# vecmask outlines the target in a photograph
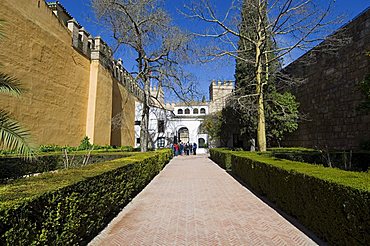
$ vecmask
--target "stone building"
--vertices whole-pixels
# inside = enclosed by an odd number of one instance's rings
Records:
[[[328,53],[327,48],[330,45],[328,40],[324,42],[289,65],[285,70],[295,77],[303,78],[305,83],[293,90],[300,104],[300,111],[306,115],[307,120],[300,122],[298,130],[286,138],[283,144],[287,146],[296,146],[339,149],[359,149],[361,142],[370,141],[370,113],[359,110],[359,106],[364,99],[364,95],[359,90],[358,83],[364,79],[365,75],[370,74],[370,57],[365,54],[370,51],[370,7],[349,23],[334,33],[331,37],[340,37],[349,42],[339,47],[337,51]]]

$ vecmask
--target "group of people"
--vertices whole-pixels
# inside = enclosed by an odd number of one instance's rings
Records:
[[[190,143],[189,142],[184,144],[185,143],[179,142],[181,143],[177,143],[173,144],[172,148],[175,156],[182,155],[189,155],[191,154],[196,155],[197,144],[195,143],[192,144]]]

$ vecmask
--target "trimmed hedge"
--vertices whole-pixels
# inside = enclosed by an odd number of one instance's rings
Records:
[[[217,149],[211,148],[213,149],[209,149],[210,153],[211,159],[222,168],[226,170],[231,170],[232,166],[231,163],[231,159],[230,150],[226,149]]]
[[[27,160],[23,158],[15,156],[11,157],[0,157],[0,183],[6,182],[9,179],[15,179],[30,174],[46,172],[51,171],[58,169],[64,168],[64,159],[63,154],[61,152],[57,153],[46,154],[38,156],[36,160]],[[124,152],[126,153],[121,152],[121,153],[116,152],[110,153],[92,152],[88,164],[107,161],[120,158],[131,155],[130,153]],[[81,165],[82,162],[85,156],[86,152],[69,153],[69,157],[70,159],[74,156],[73,162]]]
[[[222,149],[212,149],[210,158],[216,162],[225,158],[215,153],[220,152],[224,155],[230,155],[233,173],[254,190],[258,193],[266,197],[284,211],[296,218],[304,225],[330,244],[343,245],[366,245],[370,240],[370,174],[345,171],[331,168],[285,160],[279,160],[272,158],[267,154],[263,154],[252,152],[233,152]]]
[[[89,165],[85,167],[62,170],[56,173],[47,173],[37,176],[18,180],[6,185],[0,185],[0,245],[85,245],[107,225],[128,202],[152,180],[172,157],[172,153],[169,149],[148,153],[137,153],[132,156],[107,162]]]

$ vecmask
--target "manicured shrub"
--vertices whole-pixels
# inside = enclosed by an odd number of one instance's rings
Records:
[[[226,170],[231,170],[232,167],[231,162],[231,151],[226,149],[210,149],[210,158],[222,168]]]
[[[62,170],[55,174],[47,173],[34,177],[18,180],[6,185],[0,185],[0,245],[85,245],[100,231],[104,228],[107,224],[138,192],[142,190],[173,156],[169,149],[156,152],[146,153],[139,153],[124,158],[77,168]]]
[[[341,245],[366,245],[370,240],[370,174],[345,171],[333,168],[326,168],[321,166],[271,158],[268,153],[262,154],[247,152],[230,152],[233,173],[237,176],[256,192],[266,197],[284,211],[296,218],[304,225],[330,244]],[[215,149],[211,153],[211,158],[219,150]],[[218,152],[225,152],[225,149]]]

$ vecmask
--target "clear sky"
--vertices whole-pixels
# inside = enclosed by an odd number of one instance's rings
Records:
[[[197,77],[199,84],[199,88],[202,93],[208,96],[208,87],[211,80],[234,80],[234,71],[235,61],[232,59],[224,59],[220,61],[201,65],[199,64],[186,67]],[[58,0],[76,20],[93,36],[102,36],[103,38],[108,44],[112,42],[109,31],[96,25],[95,19],[90,7],[89,0]],[[370,6],[370,0],[336,0],[334,8],[332,12],[332,16],[342,15],[344,16],[342,25],[348,22]],[[191,30],[199,24],[195,24],[179,13],[178,10],[183,8],[184,4],[189,3],[191,0],[164,0],[166,9],[168,10],[176,24],[184,28]],[[115,57],[121,57],[125,68],[129,71],[133,70],[134,62],[133,54],[125,54],[121,52],[115,55]],[[219,10],[227,9],[231,1],[229,0],[214,0]],[[295,59],[302,54],[298,53],[293,54],[291,59]],[[321,1],[325,3],[325,0],[317,0]]]

